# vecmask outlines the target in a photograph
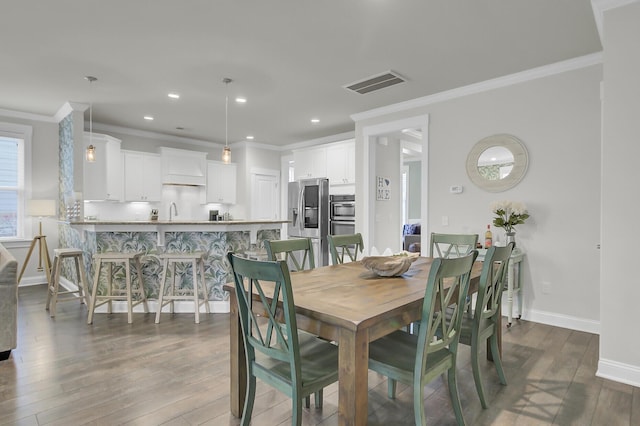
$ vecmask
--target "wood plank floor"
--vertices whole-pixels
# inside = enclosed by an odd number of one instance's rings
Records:
[[[155,324],[153,314],[134,314],[134,324],[126,324],[126,314],[98,314],[92,326],[86,325],[87,307],[71,302],[59,304],[56,319],[51,319],[45,310],[46,286],[19,288],[19,342],[10,359],[0,363],[0,425],[238,425],[240,421],[229,414],[229,320],[226,314],[203,315],[198,326],[190,314],[164,315],[160,324]],[[519,320],[504,333],[504,363],[509,385],[501,387],[492,364],[484,364],[484,379],[490,407],[483,411],[476,394],[469,362],[469,349],[463,346],[459,361],[460,396],[467,425],[640,425],[640,389],[595,377],[598,352],[598,336]],[[386,396],[386,379],[374,373],[369,374],[369,425],[412,425],[412,391],[399,384],[397,398],[390,401]],[[259,382],[252,426],[290,425],[290,401],[285,397]],[[426,388],[425,403],[428,425],[455,425],[445,380],[438,379]],[[305,410],[303,425],[337,425],[337,385],[325,389],[324,408]]]

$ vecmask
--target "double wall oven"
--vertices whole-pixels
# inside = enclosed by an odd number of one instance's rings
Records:
[[[329,233],[332,235],[338,235],[355,234],[355,195],[330,195],[330,228]]]

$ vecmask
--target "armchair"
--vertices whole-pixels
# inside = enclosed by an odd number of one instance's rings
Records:
[[[17,261],[9,252],[5,247],[0,244],[0,361],[6,360],[10,356],[11,350],[16,348],[17,344],[17,290],[18,286],[17,279]]]

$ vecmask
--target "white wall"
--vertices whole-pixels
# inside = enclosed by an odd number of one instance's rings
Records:
[[[58,199],[59,186],[58,173],[59,156],[58,151],[58,124],[51,120],[45,121],[34,119],[18,119],[14,117],[0,115],[0,122],[20,124],[32,127],[32,154],[30,171],[26,171],[30,174],[31,184],[27,189],[26,199]],[[38,234],[38,220],[27,217],[27,233],[24,240],[4,244],[18,261],[18,267],[22,268],[32,237]],[[53,249],[58,247],[58,224],[54,218],[44,218],[42,222],[43,233],[46,237],[49,248],[50,255],[53,256]],[[44,282],[44,272],[37,272],[38,255],[34,253],[30,259],[21,282],[22,285]]]
[[[636,267],[638,260],[634,242],[640,238],[640,229],[636,223],[640,203],[636,186],[640,178],[638,163],[640,156],[640,86],[637,81],[640,74],[640,54],[638,48],[640,37],[640,2],[604,12],[604,74],[602,174],[602,263],[600,297],[601,319],[600,356],[597,375],[640,386],[640,343],[635,334],[640,293],[640,286]]]
[[[429,114],[427,179],[428,218],[423,211],[423,221],[432,227],[422,232],[481,233],[492,220],[489,204],[496,200],[507,199],[527,203],[532,219],[517,228],[517,243],[528,253],[523,267],[525,305],[524,318],[557,325],[597,332],[599,323],[599,251],[596,247],[600,240],[600,111],[599,88],[603,69],[597,65],[437,103],[422,107],[356,122],[356,158],[363,153],[363,132],[369,127],[422,114]],[[513,189],[497,194],[486,192],[472,185],[466,174],[465,163],[467,154],[476,141],[495,133],[510,133],[521,139],[529,152],[529,169],[522,182]],[[463,194],[449,194],[450,185],[464,185]],[[357,171],[357,188],[362,188],[365,177],[360,167]],[[550,294],[542,294],[542,283],[550,283]],[[449,226],[442,226],[442,216],[449,216]],[[502,229],[493,234],[504,242]]]
[[[376,161],[375,176],[390,179],[390,200],[375,200],[375,227],[376,231],[373,240],[369,240],[371,245],[376,247],[381,254],[388,247],[394,252],[401,251],[402,205],[401,182],[401,147],[398,140],[385,137],[379,137],[377,142],[374,146]]]

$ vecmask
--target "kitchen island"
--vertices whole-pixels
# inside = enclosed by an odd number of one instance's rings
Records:
[[[157,255],[166,252],[181,252],[202,251],[208,253],[205,265],[205,279],[212,312],[227,312],[229,308],[228,303],[228,295],[221,287],[227,282],[231,281],[230,270],[225,258],[227,251],[239,253],[262,248],[265,239],[280,239],[282,225],[289,221],[275,220],[242,221],[238,220],[226,221],[98,221],[68,222],[66,240],[70,246],[82,248],[85,253],[84,259],[88,277],[93,283],[94,267],[93,257],[96,253],[111,252],[144,252],[143,265],[143,276],[147,298],[157,299],[161,269],[161,263]],[[185,271],[179,271],[179,280],[184,279]],[[192,282],[190,277],[184,281]]]

